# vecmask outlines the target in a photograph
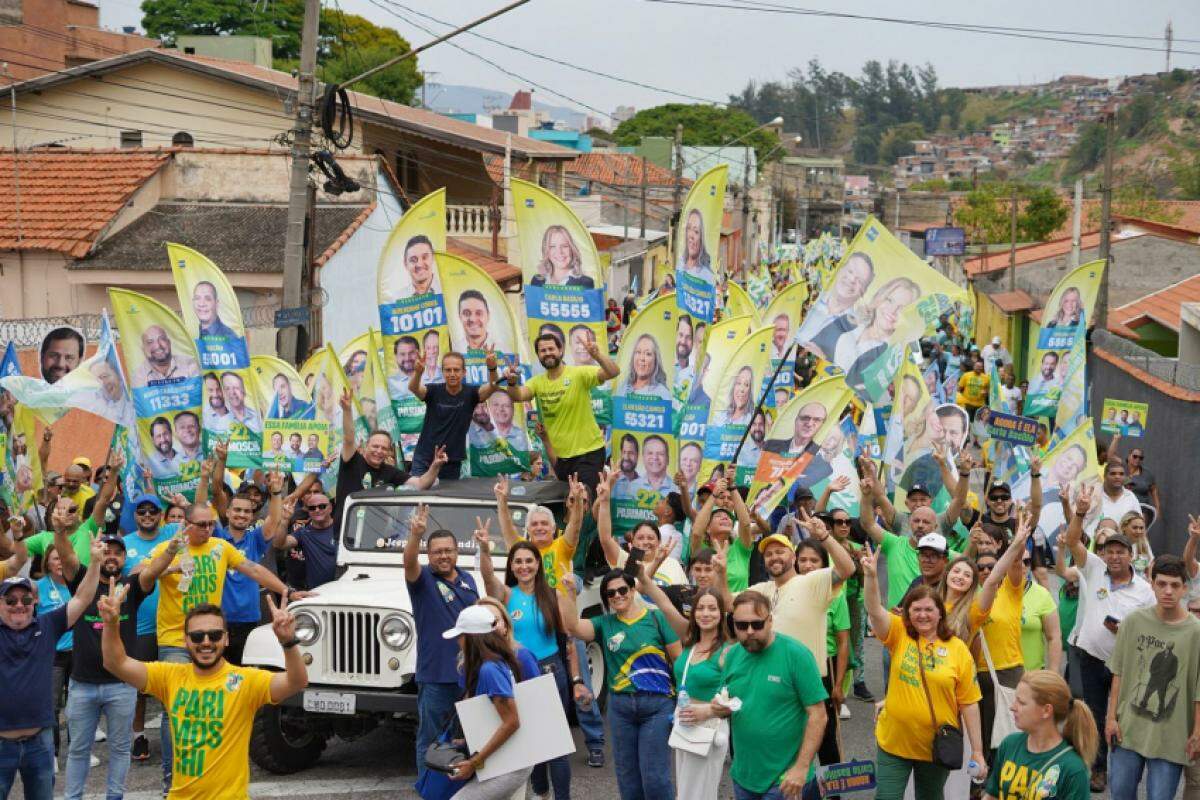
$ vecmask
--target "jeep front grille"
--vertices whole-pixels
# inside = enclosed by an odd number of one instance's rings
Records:
[[[325,638],[327,672],[334,674],[364,676],[378,676],[381,672],[381,647],[377,633],[381,618],[378,612],[350,611],[327,611],[322,611],[323,627],[328,633]]]

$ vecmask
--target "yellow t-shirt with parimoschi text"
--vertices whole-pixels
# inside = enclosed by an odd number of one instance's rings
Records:
[[[236,568],[246,560],[244,555],[229,542],[213,537],[200,546],[189,545],[177,554],[158,582],[160,587],[157,614],[157,638],[159,646],[184,647],[183,625],[186,613],[195,607],[204,604],[221,605],[224,583],[228,570]],[[193,560],[192,577],[184,592],[179,591],[183,573],[178,569],[183,552],[189,552]],[[149,563],[169,545],[169,541],[157,545],[143,563]]]

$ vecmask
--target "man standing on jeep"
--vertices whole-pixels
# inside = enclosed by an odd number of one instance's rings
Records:
[[[428,506],[420,505],[412,514],[403,553],[405,576],[417,632],[417,666],[415,678],[418,688],[418,727],[416,739],[416,763],[419,781],[425,770],[425,753],[454,711],[454,704],[460,697],[458,664],[459,647],[456,639],[444,639],[442,634],[454,626],[460,612],[478,601],[480,594],[472,575],[457,570],[458,542],[454,533],[445,529],[433,531],[427,541],[428,565],[419,564],[420,544],[428,523]]]
[[[351,390],[345,389],[340,400],[343,424],[343,440],[340,469],[338,473],[334,514],[335,523],[340,523],[342,510],[347,496],[354,491],[385,486],[409,486],[425,491],[434,485],[442,465],[447,461],[446,447],[436,446],[428,470],[420,476],[415,476],[395,466],[394,444],[391,435],[381,430],[372,431],[360,451],[356,437]]]
[[[460,476],[462,463],[466,456],[467,433],[476,406],[486,401],[498,387],[496,352],[489,347],[485,356],[489,382],[481,386],[464,382],[466,363],[462,353],[448,352],[442,358],[442,376],[444,381],[423,385],[424,361],[418,361],[409,383],[409,390],[427,405],[422,427],[413,455],[412,463],[413,473],[424,474],[433,463],[436,447],[443,446],[448,459],[437,474],[444,480],[457,480]]]

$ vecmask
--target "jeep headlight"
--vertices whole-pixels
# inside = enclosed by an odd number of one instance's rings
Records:
[[[391,615],[384,619],[380,627],[380,638],[387,647],[394,650],[404,650],[411,644],[413,637],[413,628],[408,618],[402,615]]]
[[[305,611],[300,611],[295,614],[296,621],[295,632],[296,637],[300,644],[306,646],[310,645],[318,639],[321,631],[319,622],[315,616],[309,612]]]

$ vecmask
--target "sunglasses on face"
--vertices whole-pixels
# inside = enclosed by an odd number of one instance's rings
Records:
[[[1011,500],[1011,496],[1007,495],[996,495],[989,497],[989,500],[993,502],[1006,502]]]
[[[5,603],[7,607],[15,607],[18,605],[22,605],[27,607],[33,605],[33,596],[26,594],[19,597],[5,597]]]
[[[994,563],[987,564],[981,564],[977,565],[978,572],[988,572],[992,571],[994,567]]]
[[[1132,454],[1129,457],[1130,460],[1142,460],[1144,456],[1140,455],[1136,455]]]
[[[194,522],[188,523],[194,527],[204,529],[211,529],[215,527],[216,523],[214,520],[209,520],[207,521]]]
[[[140,516],[145,515],[149,516],[154,515],[161,513],[161,511],[154,507],[148,506],[146,507],[138,508],[135,513]]]
[[[619,596],[626,596],[629,592],[629,587],[626,585],[622,585],[605,591],[605,596],[608,600]]]
[[[762,631],[766,624],[766,620],[735,620],[733,623],[736,630],[744,632],[752,629],[755,631]]]
[[[204,631],[190,631],[186,634],[191,642],[198,645],[203,643],[206,639],[211,643],[220,642],[227,632],[223,629],[212,629]]]
[[[330,507],[330,503],[320,503],[318,504],[305,505],[308,511],[317,511],[326,509]]]
[[[842,519],[834,518],[831,523],[836,526],[848,526],[852,523],[850,519]]]
[[[74,514],[78,512],[78,506],[70,506],[65,509],[65,513],[70,514]]]

